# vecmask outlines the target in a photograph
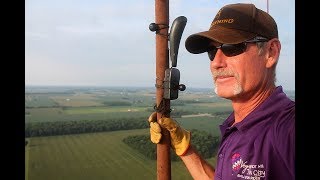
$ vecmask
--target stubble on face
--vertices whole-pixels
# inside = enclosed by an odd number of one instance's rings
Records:
[[[213,81],[215,85],[214,91],[217,95],[221,97],[219,94],[220,91],[223,91],[223,89],[220,89],[219,85],[216,83],[216,79],[220,76],[231,76],[235,77],[236,81],[236,82],[233,86],[233,96],[236,96],[243,92],[243,89],[240,82],[239,78],[239,74],[231,70],[217,70],[212,72]]]

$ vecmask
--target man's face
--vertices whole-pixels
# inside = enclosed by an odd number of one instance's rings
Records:
[[[235,56],[229,57],[225,56],[223,52],[219,48],[214,58],[211,62],[210,67],[215,85],[215,92],[218,96],[226,98],[231,100],[239,97],[244,98],[249,97],[253,93],[257,92],[259,89],[263,88],[263,86],[267,81],[267,75],[266,60],[264,55],[258,55],[258,48],[255,43],[248,43],[245,52],[241,54]]]

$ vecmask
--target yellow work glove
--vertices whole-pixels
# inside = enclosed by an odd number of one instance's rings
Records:
[[[170,132],[171,144],[172,149],[174,150],[176,154],[180,156],[184,154],[186,152],[190,145],[190,137],[191,135],[189,131],[187,131],[179,126],[177,122],[170,118],[164,117],[159,120],[159,124],[157,121],[157,114],[158,113],[154,112],[149,116],[148,120],[150,125],[150,138],[152,142],[156,144],[160,142],[162,135],[160,126],[166,129]]]

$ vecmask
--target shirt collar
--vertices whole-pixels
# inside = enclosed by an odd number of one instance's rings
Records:
[[[251,127],[262,120],[262,119],[266,119],[265,117],[270,115],[270,114],[274,113],[275,108],[276,109],[280,110],[284,105],[290,103],[291,101],[286,95],[283,91],[283,90],[282,86],[278,86],[267,99],[258,106],[241,121],[241,122],[237,123],[232,127],[230,127],[233,123],[235,120],[234,116],[234,112],[232,112],[229,116],[220,126],[220,130],[222,135],[224,135],[225,134],[227,129],[235,128],[239,130],[239,131],[243,131]]]

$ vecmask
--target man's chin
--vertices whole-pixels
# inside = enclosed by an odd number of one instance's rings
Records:
[[[237,96],[242,92],[241,88],[224,87],[220,86],[222,87],[218,86],[220,87],[215,87],[215,92],[217,95],[217,96],[228,99],[231,99]]]

